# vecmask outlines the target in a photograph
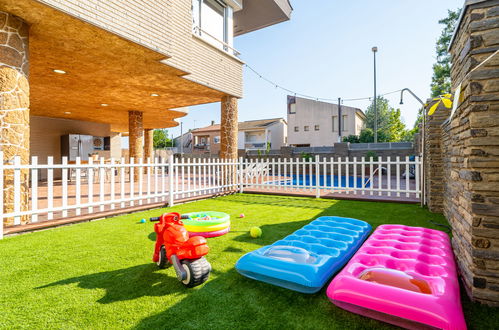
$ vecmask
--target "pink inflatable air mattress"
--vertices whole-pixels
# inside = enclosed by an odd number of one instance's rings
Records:
[[[454,258],[449,238],[446,234],[440,231],[423,228],[398,225],[380,225],[330,284],[326,292],[332,302],[343,309],[410,329],[432,328],[447,329],[466,329],[460,298],[459,286]]]

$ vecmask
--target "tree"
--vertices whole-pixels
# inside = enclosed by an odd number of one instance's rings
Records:
[[[390,141],[388,142],[396,142],[401,141],[403,135],[405,134],[406,130],[405,124],[402,122],[400,109],[394,109],[392,108],[390,112],[389,123],[388,127],[385,129],[387,130]]]
[[[361,130],[359,138],[359,142],[362,143],[370,143],[374,142],[374,133],[373,129],[369,128],[365,128]]]
[[[153,141],[154,149],[163,149],[167,147],[171,147],[171,139],[168,138],[168,131],[164,129],[155,129],[153,135]]]
[[[359,136],[355,135],[348,135],[350,136],[343,137],[343,141],[342,142],[359,143]]]
[[[396,109],[390,106],[388,100],[382,96],[378,96],[377,99],[378,118],[377,122],[378,134],[378,142],[396,142],[400,141],[406,130],[405,125],[402,120],[401,117],[400,109]],[[361,142],[374,142],[375,115],[374,106],[374,102],[366,109],[366,128],[362,130],[358,140]]]
[[[433,66],[433,73],[431,85],[431,92],[433,98],[443,94],[450,92],[451,86],[450,70],[451,66],[450,61],[450,54],[448,53],[448,49],[452,35],[461,11],[461,9],[454,10],[456,11],[449,10],[446,18],[439,20],[439,24],[442,24],[444,27],[436,43],[436,49],[437,61]]]

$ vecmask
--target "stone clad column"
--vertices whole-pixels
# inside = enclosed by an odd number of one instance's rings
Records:
[[[134,157],[136,163],[137,162],[144,157],[144,140],[143,117],[143,113],[139,111],[129,111],[129,151],[130,157]]]
[[[154,155],[153,135],[154,131],[153,129],[145,129],[144,132],[145,137],[144,150],[145,153],[144,158],[146,160],[151,157],[151,161],[153,161]]]
[[[222,98],[221,103],[221,146],[220,157],[226,159],[237,159],[238,155],[238,140],[237,142],[238,134],[238,103],[237,98],[232,96],[227,95]]]
[[[443,209],[443,198],[444,184],[443,165],[442,142],[442,125],[449,116],[450,111],[441,103],[431,117],[427,114],[430,108],[438,101],[430,101],[424,110],[426,118],[425,133],[425,147],[424,145],[425,158],[424,171],[426,199],[428,207],[431,212],[442,213]]]
[[[0,150],[4,151],[4,162],[12,163],[15,156],[21,156],[21,164],[28,164],[30,155],[29,142],[30,131],[29,122],[29,54],[28,42],[29,26],[19,18],[8,13],[0,12]],[[4,179],[4,212],[12,212],[14,207],[13,188],[13,175],[12,171],[6,171]],[[29,173],[26,169],[21,175],[21,210],[28,209],[29,199]],[[13,224],[13,219],[6,219],[5,224],[9,225]],[[21,223],[27,223],[28,217],[21,217]]]

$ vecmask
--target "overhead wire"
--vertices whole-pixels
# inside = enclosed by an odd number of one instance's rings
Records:
[[[318,101],[337,101],[339,98],[327,98],[314,96],[294,91],[279,84],[266,77],[249,65],[244,63],[245,68],[246,67],[261,79],[265,81],[276,88],[287,92],[295,96],[298,96]],[[367,97],[351,98],[345,99],[341,99],[342,103],[344,102],[348,102],[366,100],[372,100],[372,95]],[[402,89],[397,90],[377,95],[380,96],[384,96],[396,93],[401,91]]]

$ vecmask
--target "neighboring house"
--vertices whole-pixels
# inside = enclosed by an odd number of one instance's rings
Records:
[[[268,147],[272,149],[279,149],[287,143],[287,122],[282,118],[276,118],[272,119],[268,119],[247,121],[238,123],[238,150],[266,150]],[[218,155],[220,151],[220,125],[213,122],[210,126],[196,129],[191,132],[193,137],[193,145],[192,154],[201,154]]]
[[[366,117],[362,110],[355,108],[342,105],[340,107],[336,104],[318,101],[292,96],[287,96],[288,142],[289,146],[310,147],[331,146],[335,143],[339,142],[340,137],[344,137],[350,135],[359,135],[364,125]]]
[[[152,145],[152,129],[177,126],[175,119],[187,115],[183,107],[222,101],[222,114],[237,110],[237,100],[242,97],[243,61],[238,58],[239,53],[233,48],[233,38],[289,19],[292,9],[288,0],[176,0],[172,1],[22,0],[0,0],[0,36],[10,36],[0,40],[0,69],[8,72],[3,76],[15,78],[0,85],[0,94],[16,88],[20,98],[19,103],[11,101],[0,102],[0,146],[8,160],[18,154],[25,164],[31,155],[38,156],[40,162],[46,162],[48,156],[54,156],[54,162],[61,162],[61,136],[71,134],[98,137],[97,141],[107,141],[106,150],[98,150],[106,156],[120,157],[120,134],[128,132],[130,136],[130,155],[136,158],[147,157]],[[88,160],[88,151],[81,157]],[[224,129],[233,130],[235,125]]]
[[[174,139],[174,143],[175,151],[179,153],[181,152],[184,153],[188,154],[192,153],[193,147],[193,136],[192,131],[189,131],[175,138]]]

